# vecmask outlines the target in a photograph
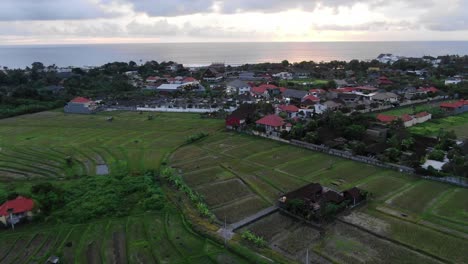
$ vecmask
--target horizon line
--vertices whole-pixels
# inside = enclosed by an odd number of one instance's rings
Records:
[[[76,43],[20,43],[14,44],[10,43],[2,44],[0,42],[0,47],[11,46],[55,46],[59,45],[61,46],[84,45],[112,45],[151,44],[219,44],[242,43],[248,44],[251,43],[367,43],[373,43],[396,42],[468,42],[468,40],[334,40],[330,41],[199,41],[177,42],[126,42],[104,43],[84,43],[80,42]]]

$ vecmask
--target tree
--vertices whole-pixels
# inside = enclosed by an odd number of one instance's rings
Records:
[[[283,67],[288,67],[290,64],[288,60],[283,60],[281,63]]]
[[[387,158],[390,162],[398,162],[401,155],[401,153],[399,149],[393,147],[388,149],[385,152],[385,154]]]
[[[403,148],[403,150],[407,150],[411,149],[411,148],[414,144],[415,142],[413,138],[411,137],[407,138],[406,138],[402,140],[401,145]]]
[[[362,138],[363,137],[366,130],[366,129],[364,126],[360,125],[353,125],[355,124],[348,126],[345,129],[345,137],[350,140],[358,140]]]
[[[434,150],[430,153],[428,158],[432,160],[443,161],[444,161],[445,156],[445,152],[441,150],[436,149]]]
[[[306,133],[306,134],[304,138],[304,142],[305,141],[309,143],[315,144],[317,142],[318,138],[318,136],[316,132],[310,132]]]

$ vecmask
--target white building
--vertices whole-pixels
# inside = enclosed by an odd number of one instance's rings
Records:
[[[285,80],[289,80],[293,79],[293,74],[288,72],[279,72],[281,73],[274,74],[271,76]]]
[[[445,85],[456,85],[462,82],[462,79],[459,77],[452,77],[445,80]]]

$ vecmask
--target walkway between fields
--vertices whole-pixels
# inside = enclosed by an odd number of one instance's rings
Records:
[[[234,234],[234,230],[238,229],[262,218],[277,211],[279,207],[275,206],[271,206],[241,220],[235,223],[228,225],[226,228],[222,227],[218,232],[221,236],[227,239],[231,239]]]

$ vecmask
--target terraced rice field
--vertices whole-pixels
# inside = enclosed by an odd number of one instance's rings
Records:
[[[190,146],[181,148],[171,156],[171,165],[178,169],[187,183],[201,193],[219,220],[229,222],[238,221],[268,206],[273,205],[281,194],[298,188],[312,182],[318,182],[325,186],[338,190],[343,190],[356,186],[371,192],[372,197],[368,205],[356,210],[360,215],[349,220],[362,229],[343,224],[329,230],[325,236],[321,238],[314,231],[302,230],[303,224],[288,221],[286,216],[269,216],[243,228],[264,237],[272,248],[302,262],[307,248],[318,258],[325,257],[332,261],[350,263],[366,261],[371,262],[384,258],[387,263],[400,262],[405,259],[421,263],[435,263],[441,261],[468,262],[468,252],[458,252],[459,245],[468,244],[468,209],[465,202],[468,190],[436,182],[422,180],[411,176],[335,157],[256,137],[226,132],[222,132]],[[422,239],[425,233],[437,241],[437,248],[431,240]],[[307,234],[311,235],[308,243],[301,243]],[[376,243],[373,247],[360,250],[370,243]],[[373,235],[379,234],[387,239]]]
[[[230,253],[218,245],[197,235],[186,225],[182,216],[174,210],[159,213],[105,220],[85,225],[78,225],[74,226],[68,225],[59,226],[55,229],[45,229],[24,227],[16,233],[4,234],[0,233],[0,263],[44,263],[49,256],[54,255],[61,257],[61,263],[221,263],[217,259],[224,259],[229,262],[222,263],[247,263],[244,259]]]
[[[0,120],[0,181],[32,179],[50,179],[71,178],[83,175],[96,175],[96,168],[100,165],[107,165],[110,170],[118,163],[127,166],[130,172],[139,172],[149,169],[157,169],[162,158],[176,147],[184,143],[185,138],[198,132],[212,132],[222,128],[219,120],[200,119],[197,115],[158,113],[153,120],[147,120],[146,115],[141,115],[134,113],[113,112],[94,115],[70,115],[55,111],[50,111]],[[110,122],[106,121],[107,116],[114,116],[114,121]]]
[[[131,173],[139,173],[149,169],[158,169],[163,158],[179,146],[185,143],[187,137],[200,132],[215,133],[222,128],[221,120],[201,119],[199,115],[183,114],[156,114],[154,119],[150,121],[143,115],[136,113],[113,112],[94,115],[69,115],[59,112],[51,111],[0,120],[0,192],[7,193],[11,181],[19,182],[16,192],[28,191],[34,183],[47,181],[72,180],[83,175],[96,175],[98,166],[106,165],[110,170],[126,168]],[[49,256],[56,255],[60,257],[61,263],[245,263],[244,259],[233,254],[217,244],[199,236],[190,229],[180,213],[175,209],[168,208],[164,212],[135,215],[126,218],[104,219],[89,224],[73,225],[58,225],[34,224],[18,226],[14,232],[9,230],[0,230],[0,263],[44,263]],[[105,121],[108,116],[114,116],[114,122]],[[218,177],[229,178],[229,174],[221,173]]]

